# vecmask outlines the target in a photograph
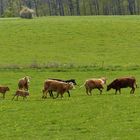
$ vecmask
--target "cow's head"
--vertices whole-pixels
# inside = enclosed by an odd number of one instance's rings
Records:
[[[73,83],[74,82],[67,83],[69,84],[69,90],[74,89],[75,89],[75,87]]]
[[[25,81],[26,79],[27,83],[31,83],[30,82],[31,77],[27,76],[25,76]]]
[[[71,79],[71,82],[75,85],[77,85],[76,81],[74,80],[76,79]]]
[[[10,91],[9,87],[6,87],[6,91]]]
[[[109,85],[107,85],[107,90],[108,92],[111,88],[111,86]]]

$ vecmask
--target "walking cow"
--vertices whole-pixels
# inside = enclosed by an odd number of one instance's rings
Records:
[[[103,86],[106,82],[106,78],[102,78],[98,79],[93,78],[93,79],[86,80],[84,86],[85,86],[87,95],[89,95],[93,94],[91,93],[92,89],[97,89],[101,92],[99,93],[102,94],[102,91],[104,87]],[[89,94],[89,93],[90,93],[91,94]]]
[[[4,94],[3,95],[3,100],[5,97],[6,90],[7,91],[11,90],[8,88],[10,87],[5,86],[1,86],[0,84],[0,93]]]
[[[42,90],[43,94],[42,98],[47,98],[47,93],[51,91],[53,91],[57,92],[57,96],[58,98],[59,94],[61,94],[61,98],[62,98],[64,93],[68,91],[73,89],[74,87],[73,83],[68,83],[55,80],[46,80],[44,83],[44,89]]]
[[[130,87],[131,89],[130,93],[133,94],[135,91],[135,87],[137,87],[136,82],[136,81],[135,77],[120,77],[122,78],[118,78],[111,82],[107,87],[107,91],[109,91],[111,89],[115,89],[115,93],[116,95],[118,90],[119,92],[120,94],[121,92],[121,88],[125,88]]]
[[[59,79],[49,78],[49,80],[54,80],[68,83],[73,83],[73,85],[77,85],[76,80],[74,79],[65,80]],[[53,97],[53,92],[51,91],[49,91],[51,97]],[[70,94],[69,89],[67,92],[69,97],[70,97]]]
[[[11,99],[14,100],[15,96],[18,96],[17,97],[17,101],[19,96],[23,97],[23,99],[27,98],[28,95],[29,97],[29,92],[27,91],[18,89],[14,95],[14,97]]]

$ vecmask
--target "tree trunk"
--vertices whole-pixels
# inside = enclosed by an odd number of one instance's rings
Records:
[[[80,11],[79,0],[76,0],[76,5],[77,15],[79,16],[80,15]]]
[[[74,7],[72,1],[73,0],[68,0],[68,5],[70,12],[71,15],[74,15]]]
[[[2,17],[4,13],[3,0],[0,0],[0,16]]]
[[[64,16],[64,9],[63,5],[62,0],[58,0],[59,10],[60,15],[63,16]]]
[[[34,0],[34,2],[36,14],[37,18],[39,16],[38,9],[38,0]]]

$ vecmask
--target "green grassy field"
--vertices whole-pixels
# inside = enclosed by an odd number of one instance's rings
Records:
[[[8,64],[12,67],[11,65],[15,66],[20,65],[24,67],[30,66],[35,63],[42,65],[77,65],[84,66],[91,65],[96,66],[100,65],[104,62],[104,66],[119,66],[124,67],[139,66],[139,53],[140,49],[139,45],[140,37],[140,27],[139,16],[124,16],[120,17],[116,16],[104,17],[106,16],[94,17],[53,17],[41,18],[30,20],[12,19],[2,20],[1,18],[0,25],[0,38],[1,54],[0,58],[1,62],[1,65],[7,66]]]
[[[79,86],[83,84],[87,78],[107,76],[107,84],[111,82],[115,77],[128,76],[132,75],[136,77],[138,85],[140,87],[140,62],[139,55],[140,49],[139,45],[140,37],[140,16],[96,16],[94,17],[53,17],[39,18],[31,20],[15,19],[0,19],[0,47],[1,51],[0,60],[0,84],[10,86],[10,92],[7,92],[5,101],[0,97],[0,125],[1,129],[0,134],[0,139],[16,139],[55,140],[94,140],[136,140],[140,139],[139,130],[140,132],[140,88],[136,89],[135,95],[130,95],[130,89],[123,89],[122,94],[115,95],[113,90],[106,92],[106,85],[102,95],[100,95],[98,90],[93,91],[93,96],[86,96],[84,87],[80,88]],[[75,89],[71,91],[71,95],[70,99],[66,93],[63,98],[53,99],[49,98],[45,100],[41,99],[42,94],[41,92],[44,80],[51,77],[66,79],[75,78],[78,84]],[[18,79],[26,75],[31,76],[30,91],[30,97],[24,101],[20,97],[19,101],[11,101],[14,93],[17,88]]]

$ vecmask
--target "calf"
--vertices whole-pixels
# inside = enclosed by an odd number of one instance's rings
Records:
[[[0,85],[0,93],[4,94],[3,95],[3,99],[5,99],[5,95],[6,91],[9,91],[10,90],[9,87]]]
[[[17,101],[19,96],[23,97],[23,99],[27,98],[28,95],[29,97],[29,92],[27,91],[18,89],[14,95],[14,97],[11,99],[14,100],[15,96],[18,96],[17,97]]]
[[[135,87],[137,87],[136,82],[136,81],[135,77],[120,77],[122,78],[118,78],[111,82],[107,87],[107,91],[109,91],[111,89],[115,89],[115,93],[116,95],[118,90],[120,94],[121,92],[121,88],[125,88],[130,87],[131,89],[130,94],[131,92],[131,94],[135,92]]]
[[[53,91],[57,92],[57,97],[58,97],[60,93],[62,99],[64,93],[70,91],[68,90],[72,90],[74,87],[73,83],[68,83],[55,80],[46,80],[44,83],[44,89],[41,91],[43,91],[43,95],[42,98],[47,98],[47,93],[51,91]]]
[[[106,78],[102,78],[98,79],[92,79],[86,80],[84,86],[85,86],[87,95],[89,95],[93,94],[91,93],[92,89],[97,89],[101,92],[99,93],[102,94],[102,91],[104,87],[103,86],[106,82]],[[89,94],[89,93],[90,93],[91,94]]]

